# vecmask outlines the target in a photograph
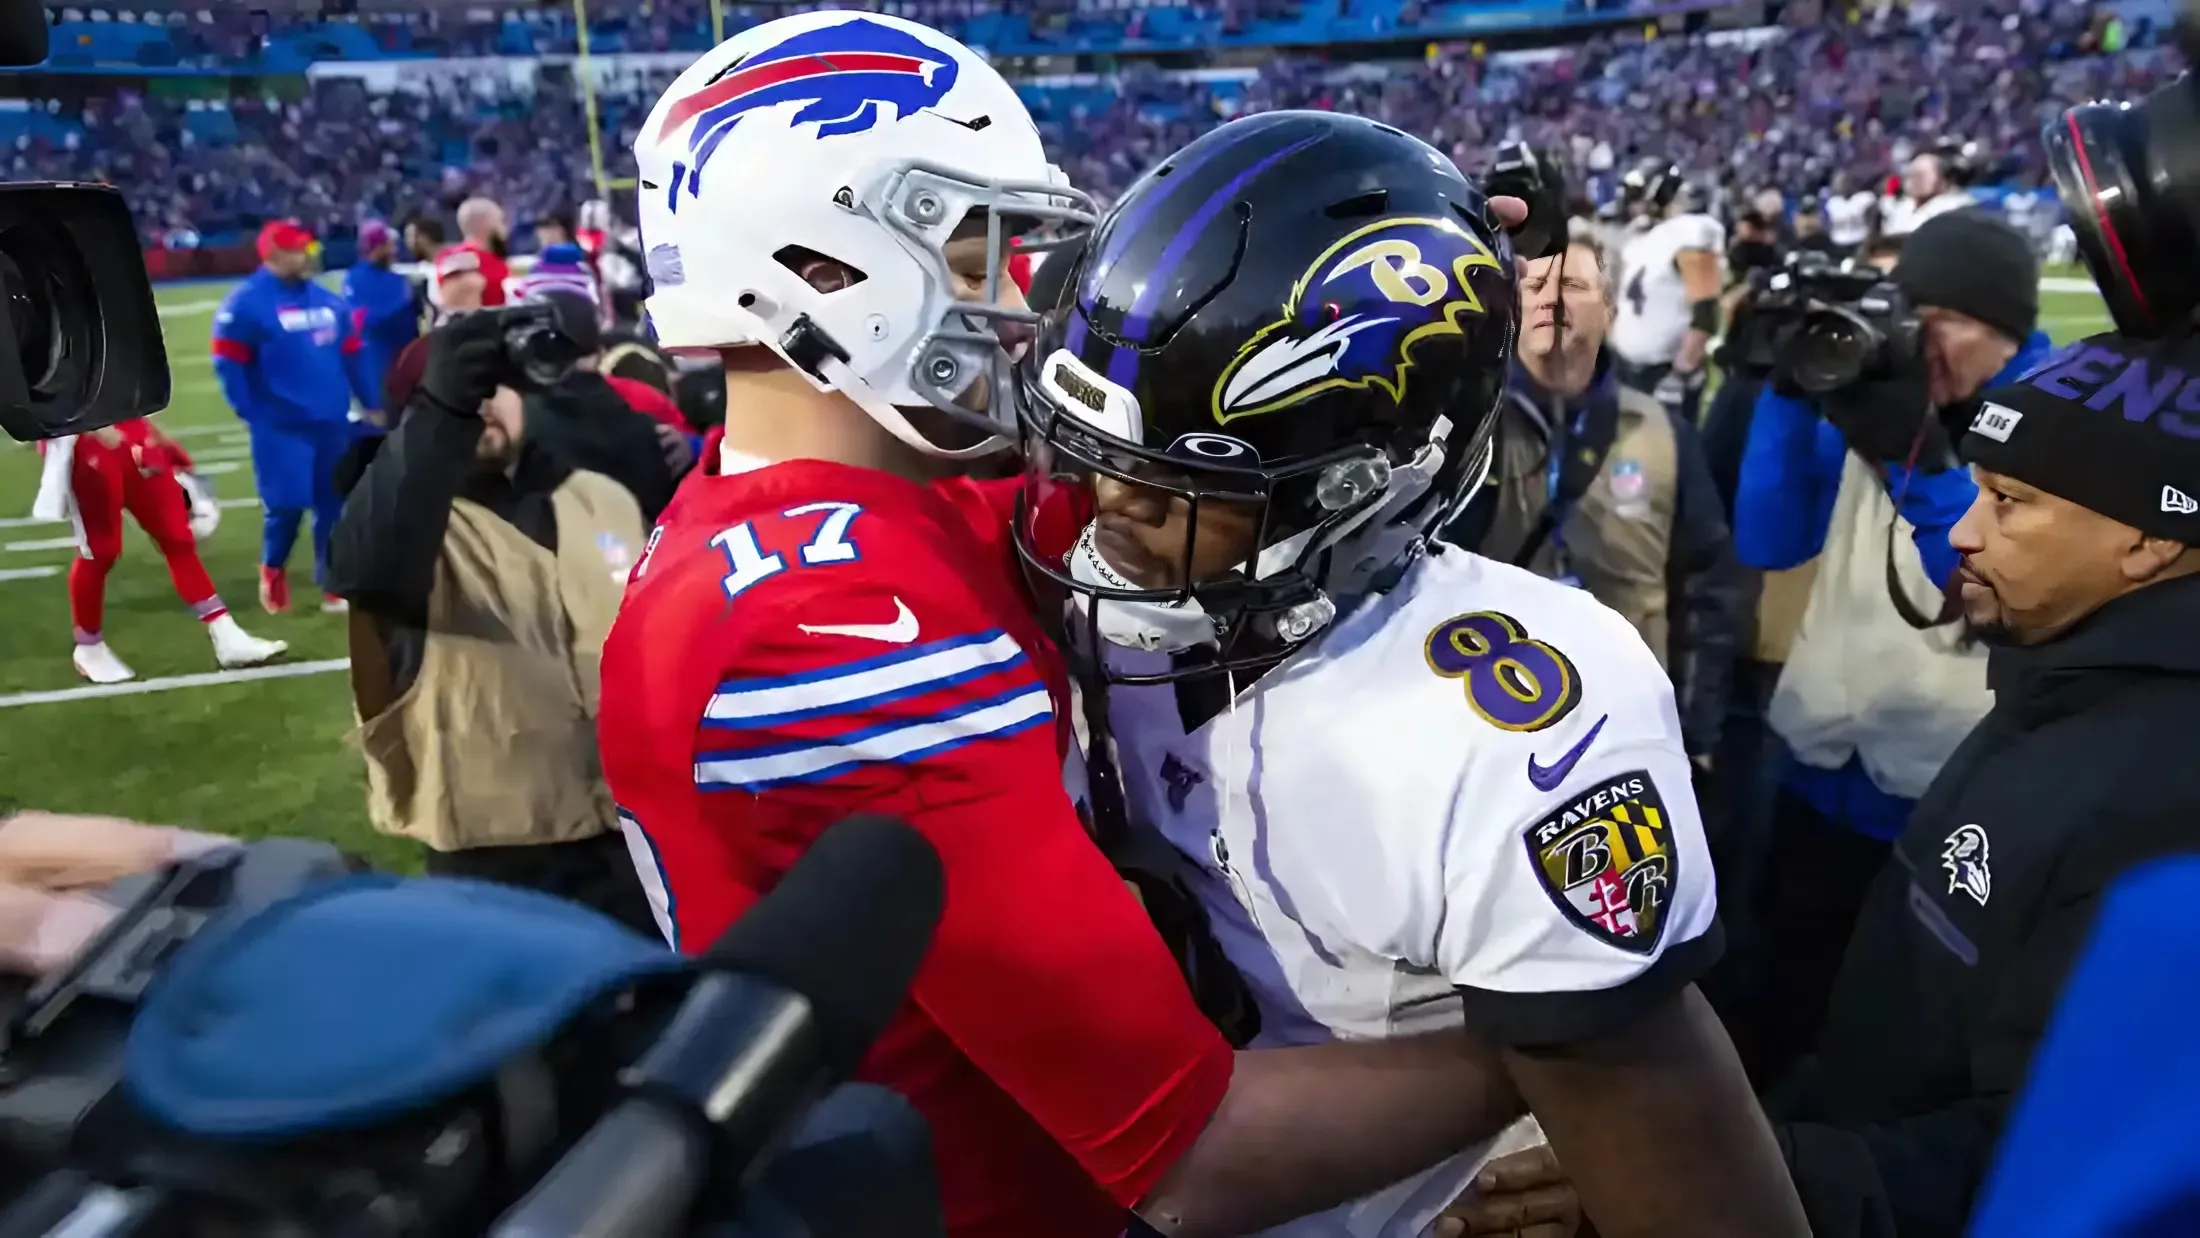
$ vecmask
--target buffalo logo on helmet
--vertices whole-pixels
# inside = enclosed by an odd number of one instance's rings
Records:
[[[1385,219],[1354,230],[1325,249],[1293,286],[1281,318],[1253,334],[1221,374],[1212,392],[1212,412],[1218,425],[1276,411],[1336,390],[1379,389],[1398,404],[1404,401],[1416,346],[1434,337],[1465,335],[1468,317],[1487,313],[1470,279],[1476,267],[1504,271],[1492,250],[1459,223],[1439,217],[1408,216]]]
[[[860,17],[799,33],[734,63],[700,89],[675,101],[668,109],[655,138],[667,140],[683,123],[695,122],[687,144],[698,172],[721,142],[751,113],[791,103],[805,104],[791,119],[790,125],[816,124],[816,139],[864,133],[886,122],[897,122],[940,103],[956,82],[960,68],[952,54],[890,24]]]

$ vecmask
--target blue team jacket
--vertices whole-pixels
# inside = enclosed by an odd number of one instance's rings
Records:
[[[212,351],[218,379],[232,408],[249,425],[298,428],[347,422],[354,394],[368,408],[379,408],[379,397],[369,389],[360,360],[362,345],[352,307],[344,298],[311,280],[283,280],[263,267],[236,287],[224,301],[215,318]]]
[[[1754,406],[1734,503],[1733,537],[1737,556],[1746,564],[1769,571],[1797,567],[1821,553],[1831,520],[1848,448],[1840,433],[1804,400],[1778,394],[1768,384]],[[1831,771],[1787,759],[1781,784],[1830,819],[1871,837],[1890,840],[1901,834],[1914,801],[1886,793],[1872,783],[1858,757]],[[1976,498],[1976,486],[1965,468],[1910,475],[1901,466],[1888,466],[1887,483],[1901,513],[1915,528],[1914,540],[1928,576],[1943,587],[1954,571],[1959,557],[1949,544],[1948,533]],[[2049,357],[2053,346],[2044,332],[2035,332],[1987,386],[2009,383]]]
[[[363,355],[361,365],[364,375],[379,394],[381,378],[399,353],[419,334],[419,311],[410,280],[386,267],[364,262],[348,267],[342,282],[342,292],[358,316]],[[367,401],[370,407],[378,407],[377,402]]]

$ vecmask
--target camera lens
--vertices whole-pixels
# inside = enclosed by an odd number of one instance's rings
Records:
[[[29,274],[8,242],[12,237],[0,237],[0,297],[4,297],[10,330],[15,341],[19,364],[28,384],[33,390],[49,386],[63,354],[63,334],[58,330],[57,307],[49,276],[33,261]]]
[[[1790,374],[1797,387],[1809,394],[1823,394],[1854,383],[1864,372],[1879,348],[1880,335],[1870,324],[1853,315],[1837,309],[1825,308],[1808,312],[1787,346],[1787,362]]]
[[[2135,105],[2096,103],[2072,108],[2043,127],[2041,138],[2057,194],[2063,202],[2082,258],[2122,333],[2150,337],[2183,322],[2200,302],[2200,285],[2188,260],[2195,231],[2191,204],[2199,187],[2200,109],[2189,73]]]

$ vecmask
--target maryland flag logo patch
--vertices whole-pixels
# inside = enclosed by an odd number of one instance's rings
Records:
[[[1524,836],[1532,866],[1555,905],[1576,926],[1604,943],[1636,954],[1653,954],[1661,939],[1679,863],[1666,808],[1649,772],[1638,770],[1610,777],[1525,829]]]

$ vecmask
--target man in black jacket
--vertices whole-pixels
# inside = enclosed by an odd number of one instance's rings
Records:
[[[529,298],[552,306],[560,329],[583,355],[570,373],[546,389],[526,397],[526,436],[573,466],[603,474],[627,489],[641,508],[645,521],[654,522],[672,497],[678,477],[691,461],[683,437],[640,413],[596,370],[605,342],[593,302],[576,294],[554,290]]]
[[[2200,419],[2186,412],[2200,392],[2200,350],[2192,341],[2150,343],[2103,336],[2070,348],[2016,384],[1987,392],[1961,446],[1979,481],[1979,499],[1951,534],[1966,619],[1993,647],[1988,677],[1996,703],[1927,790],[1868,898],[1833,992],[1816,1053],[1768,1104],[1819,1238],[1890,1234],[1911,1238],[1960,1234],[2014,1092],[2107,887],[2128,868],[2165,854],[2200,850],[2200,773],[2191,728],[2200,711]]]
[[[330,576],[351,604],[352,685],[357,713],[364,724],[399,706],[422,680],[432,639],[479,638],[479,633],[436,630],[430,619],[455,503],[464,499],[555,556],[562,542],[556,495],[576,470],[566,459],[535,442],[518,393],[499,383],[504,361],[502,337],[486,318],[463,316],[433,332],[393,365],[386,389],[398,419],[387,437],[363,441],[338,468],[336,483],[346,502],[332,537]],[[614,829],[578,840],[426,850],[424,863],[431,874],[468,877],[537,889],[595,907],[648,934],[657,931],[620,834]],[[570,617],[550,617],[543,628],[572,628]],[[509,719],[514,711],[484,708],[484,717]],[[646,427],[647,420],[628,411],[624,415]],[[594,771],[574,771],[574,776],[600,778]],[[607,550],[606,567],[620,566]]]

